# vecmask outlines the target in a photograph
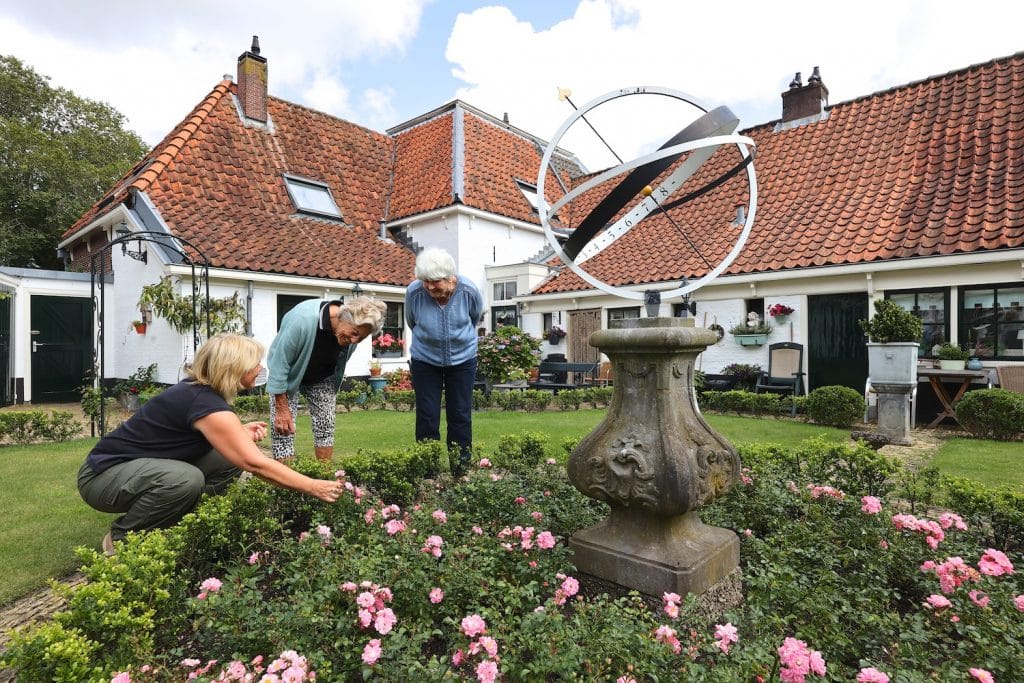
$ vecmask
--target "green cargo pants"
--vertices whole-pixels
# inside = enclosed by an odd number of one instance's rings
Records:
[[[78,489],[84,501],[101,512],[125,513],[114,520],[111,526],[111,536],[114,541],[123,539],[127,532],[171,527],[195,507],[203,493],[220,494],[240,474],[240,470],[232,465],[217,451],[212,450],[192,463],[177,460],[153,458],[139,458],[115,465],[98,474],[87,464],[83,465],[78,474]]]

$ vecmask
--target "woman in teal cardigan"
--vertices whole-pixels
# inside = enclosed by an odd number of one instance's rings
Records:
[[[303,394],[311,417],[315,454],[320,461],[329,462],[333,456],[336,394],[341,385],[347,360],[358,344],[367,337],[379,332],[383,324],[386,303],[360,296],[347,303],[312,299],[299,303],[283,317],[280,329],[269,350],[267,391],[270,395],[272,453],[275,460],[294,457],[295,416],[298,410],[298,395]]]

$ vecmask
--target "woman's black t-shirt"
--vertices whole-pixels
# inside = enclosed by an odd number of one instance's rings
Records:
[[[232,410],[231,406],[209,386],[197,384],[190,380],[184,380],[153,397],[125,422],[102,438],[89,453],[86,461],[97,474],[116,464],[138,458],[161,458],[192,461],[208,452],[212,448],[202,433],[193,427],[196,421],[212,413]]]

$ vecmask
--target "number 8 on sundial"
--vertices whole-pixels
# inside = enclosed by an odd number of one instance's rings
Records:
[[[684,296],[713,280],[733,262],[742,249],[752,228],[756,211],[757,187],[753,161],[754,140],[734,133],[740,121],[727,107],[709,109],[689,95],[672,89],[648,86],[622,89],[605,94],[580,107],[563,123],[547,146],[540,165],[537,184],[538,211],[549,244],[562,261],[588,283],[610,294],[629,299],[644,299],[646,293],[608,284],[589,271],[583,265],[652,216],[663,216],[682,240],[678,248],[691,250],[704,274],[692,280],[682,273],[680,287],[660,292],[661,297]],[[582,121],[604,142],[585,115],[602,105],[624,97],[667,97],[682,101],[703,113],[694,121],[672,136],[657,150],[609,168],[566,193],[549,206],[546,200],[545,185],[556,169],[550,168],[552,157],[564,136]],[[671,210],[721,186],[744,170],[747,178],[746,206],[742,226],[729,225],[734,215],[723,215],[721,230],[697,240],[691,237],[687,227],[674,219]],[[563,207],[622,176],[599,201],[587,196],[586,205],[595,204],[582,221],[572,220],[572,232],[563,244],[557,237],[550,221]],[[736,145],[738,161],[713,180],[686,193],[680,193],[687,182],[722,146]],[[709,239],[713,239],[716,253],[721,254],[720,244],[732,242],[732,248],[717,260],[705,254]],[[672,245],[658,244],[652,248],[669,250]]]

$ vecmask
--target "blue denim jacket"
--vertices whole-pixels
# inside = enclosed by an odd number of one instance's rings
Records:
[[[483,300],[475,284],[458,275],[456,286],[447,304],[443,308],[431,297],[418,279],[408,286],[405,299],[405,310],[406,320],[412,331],[410,354],[412,359],[442,367],[458,365],[477,356],[477,325],[483,313]]]

